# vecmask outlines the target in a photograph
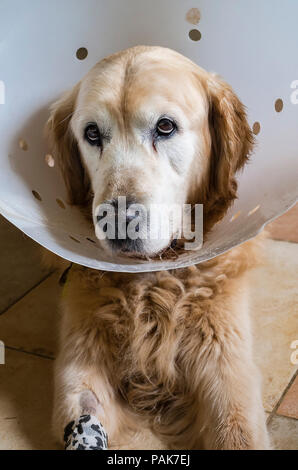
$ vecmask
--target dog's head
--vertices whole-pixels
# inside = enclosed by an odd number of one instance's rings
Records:
[[[150,256],[158,253],[170,245],[180,231],[181,218],[173,216],[172,205],[194,204],[199,203],[204,205],[204,224],[206,232],[222,217],[236,196],[235,172],[244,165],[252,148],[253,139],[243,106],[229,85],[216,76],[208,73],[180,54],[165,48],[140,46],[118,53],[99,62],[80,83],[53,105],[47,128],[66,183],[70,203],[90,207],[96,235],[101,239],[105,249],[133,252]],[[104,203],[112,207],[116,215],[123,211],[126,227],[131,223],[140,234],[137,240],[119,236],[120,229],[116,226],[113,239],[104,238],[103,233],[107,231],[106,215]],[[149,219],[156,225],[163,219],[170,219],[170,232],[161,238],[148,236]],[[153,207],[160,207],[161,219],[153,216]],[[145,208],[146,214],[140,210],[138,204]]]

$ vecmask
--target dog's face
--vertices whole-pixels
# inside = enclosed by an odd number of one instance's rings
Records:
[[[204,203],[204,219],[207,230],[222,216],[236,195],[235,172],[245,163],[252,144],[252,135],[248,125],[243,107],[229,86],[214,76],[206,72],[176,52],[162,48],[137,47],[111,56],[97,64],[81,82],[54,105],[48,127],[54,146],[54,151],[59,160],[68,190],[71,203],[83,205],[92,200],[92,217],[96,234],[106,250],[115,250],[146,255],[155,255],[168,246],[181,230],[181,215],[172,210],[174,205],[181,206],[185,203]],[[112,238],[103,240],[107,225],[102,205],[108,203],[114,210],[114,214],[124,216],[126,229],[130,223],[139,233],[137,240],[119,236],[119,226]],[[170,230],[158,237],[160,221],[168,220]],[[153,216],[158,207],[159,217]],[[139,210],[141,204],[145,211]]]

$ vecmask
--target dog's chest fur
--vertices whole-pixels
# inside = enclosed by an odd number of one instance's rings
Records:
[[[208,361],[210,354],[219,354],[225,343],[239,334],[238,326],[239,318],[234,318],[233,305],[239,296],[239,279],[252,260],[252,251],[246,246],[245,251],[240,247],[221,257],[198,266],[180,270],[141,274],[126,274],[102,272],[74,266],[69,274],[64,297],[63,319],[61,344],[70,348],[74,357],[89,366],[93,365],[106,375],[113,388],[118,393],[119,399],[124,399],[134,411],[150,416],[165,415],[167,410],[179,405],[180,398],[186,408],[191,411],[191,403],[199,385],[199,372]]]

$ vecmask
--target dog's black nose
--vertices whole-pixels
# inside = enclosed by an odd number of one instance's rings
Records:
[[[132,204],[136,204],[136,200],[125,198],[119,198],[108,201],[104,201],[104,205],[110,206],[113,208],[115,215],[115,221],[116,227],[121,219],[125,222],[126,226],[139,215],[138,211],[130,211],[130,207]],[[104,219],[107,215],[108,211],[104,210],[101,214],[97,216],[97,221],[99,222]]]
[[[107,210],[103,210],[97,217],[97,222],[101,223],[103,232],[107,234],[106,238],[114,249],[118,250],[134,252],[141,252],[143,244],[140,238],[131,238],[128,228],[130,223],[140,215],[141,212],[131,206],[138,203],[134,199],[121,197],[109,201],[105,201],[105,207],[107,204]],[[114,215],[115,216],[107,218],[109,206],[111,208]],[[137,223],[133,228],[134,232],[138,234],[139,230],[139,224]]]

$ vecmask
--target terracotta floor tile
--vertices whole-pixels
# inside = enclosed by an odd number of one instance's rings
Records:
[[[293,351],[290,347],[292,342],[298,338],[298,244],[267,240],[265,246],[265,264],[251,271],[249,275],[251,287],[251,294],[250,298],[254,333],[254,350],[256,361],[261,371],[263,379],[263,398],[265,410],[271,412],[278,401],[298,367],[291,362],[291,355]]]
[[[41,250],[40,246],[7,221],[0,215],[0,244],[1,248],[0,259],[0,271],[1,275],[0,292],[0,314],[4,311],[45,277],[50,271],[41,265],[40,259],[41,255]]]
[[[282,401],[277,411],[277,414],[289,417],[298,419],[298,376],[296,376],[296,378],[287,392]]]
[[[292,242],[298,242],[298,202],[295,206],[286,213],[271,223],[267,225],[267,228],[271,238],[278,240],[282,240]]]
[[[298,420],[292,419],[286,417],[278,416],[274,416],[271,421],[268,427],[274,449],[279,450],[298,450]]]

